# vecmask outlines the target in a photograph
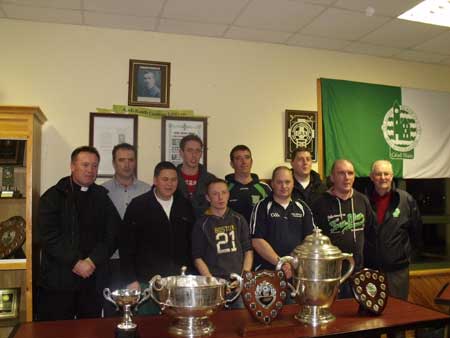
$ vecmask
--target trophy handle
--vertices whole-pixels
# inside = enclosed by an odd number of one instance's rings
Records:
[[[135,307],[135,311],[138,311],[138,309],[141,304],[149,299],[151,295],[151,292],[149,288],[144,289],[141,294],[141,298],[138,302]]]
[[[281,270],[283,265],[286,264],[290,264],[292,268],[295,272],[298,266],[298,259],[296,256],[295,258],[291,256],[284,256],[279,259],[279,260],[276,266],[276,271]],[[299,293],[299,290],[292,285],[291,283],[287,282],[288,287],[291,289],[291,296],[294,297]]]
[[[161,307],[161,310],[164,310],[165,306],[165,304],[161,302],[156,298],[154,294],[154,290],[156,290],[158,292],[159,292],[163,290],[163,286],[158,287],[156,284],[156,282],[160,282],[161,280],[161,276],[159,275],[155,275],[149,282],[149,287],[143,291],[145,294],[148,290],[149,295],[152,299],[154,301]]]
[[[112,303],[115,307],[117,312],[119,310],[119,306],[116,303],[112,298],[111,296],[111,292],[109,288],[105,288],[103,291],[103,295],[105,299]]]
[[[353,254],[345,253],[343,253],[343,260],[348,260],[350,264],[349,269],[345,274],[345,275],[341,277],[340,282],[340,284],[344,283],[347,278],[351,275],[354,269],[355,265]]]
[[[235,273],[231,273],[230,276],[230,280],[237,280],[239,283],[238,290],[237,290],[235,295],[230,299],[225,300],[225,302],[226,304],[234,302],[240,295],[242,291],[243,287],[243,280],[241,276]],[[230,288],[231,283],[229,282],[227,282],[226,287],[227,289],[231,290],[231,286]]]

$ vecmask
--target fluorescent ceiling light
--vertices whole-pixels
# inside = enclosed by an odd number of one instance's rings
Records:
[[[450,27],[450,0],[425,0],[420,3],[411,9],[400,15],[398,18],[401,19],[425,23],[430,24],[443,26]]]

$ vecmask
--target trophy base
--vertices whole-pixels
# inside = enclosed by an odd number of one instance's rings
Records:
[[[189,338],[201,336],[210,336],[215,330],[214,326],[207,317],[179,317],[173,319],[170,326],[168,331],[171,336],[178,337],[189,337]]]
[[[304,305],[299,313],[294,316],[298,321],[314,326],[318,326],[335,320],[336,319],[334,315],[332,315],[328,309],[318,306],[308,306]]]
[[[127,329],[127,330],[116,328],[115,333],[115,338],[139,338],[139,336],[136,328],[132,329]]]

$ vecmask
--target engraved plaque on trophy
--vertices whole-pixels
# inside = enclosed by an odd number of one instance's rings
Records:
[[[360,305],[360,309],[379,316],[382,313],[386,306],[388,298],[388,288],[386,276],[382,272],[365,268],[365,269],[355,273],[350,279],[353,292],[355,298]]]
[[[262,270],[255,272],[244,272],[244,285],[242,293],[243,300],[246,307],[254,318],[260,322],[266,324],[270,324],[279,314],[288,295],[287,284],[283,270],[278,271]]]

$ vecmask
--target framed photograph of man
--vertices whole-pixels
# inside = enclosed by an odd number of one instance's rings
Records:
[[[98,177],[112,177],[114,174],[114,169],[112,163],[112,150],[115,145],[122,143],[128,143],[136,147],[137,143],[138,115],[111,114],[109,113],[90,113],[89,145],[95,147],[99,152],[101,160],[99,164],[98,173]]]
[[[311,152],[313,162],[317,161],[317,112],[311,111],[290,110],[286,110],[285,115],[285,126],[286,130],[285,137],[285,157],[286,161],[291,161],[291,154],[293,150],[299,147],[305,147]]]
[[[206,168],[207,164],[207,117],[181,117],[163,116],[162,119],[161,146],[161,161],[169,161],[176,165],[182,163],[182,161],[179,150],[179,145],[182,138],[189,134],[194,134],[200,137],[203,142],[203,152],[200,161]]]
[[[153,61],[135,60],[131,59],[129,63],[129,86],[128,101],[129,105],[136,106],[163,107],[168,108],[170,101],[170,63],[166,62]]]

